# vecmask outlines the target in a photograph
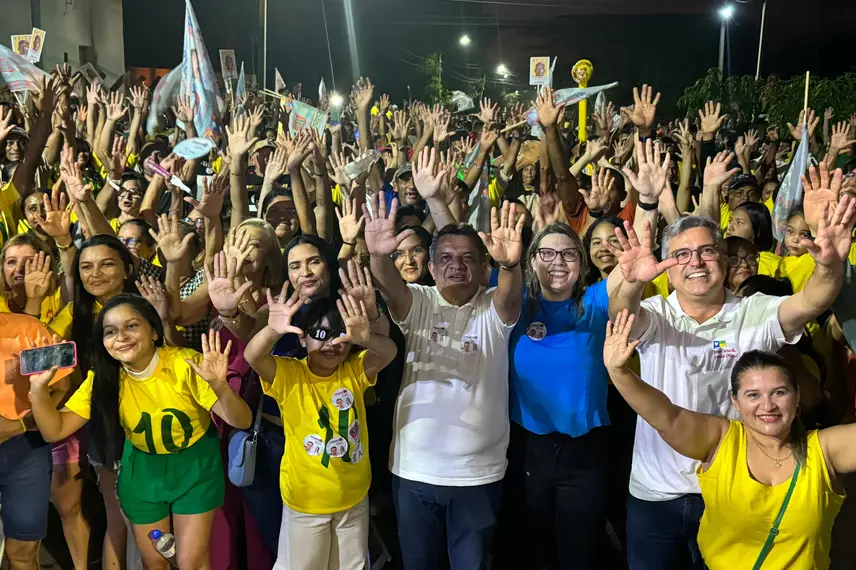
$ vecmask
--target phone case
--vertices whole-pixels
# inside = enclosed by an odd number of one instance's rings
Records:
[[[26,373],[23,372],[23,365],[22,360],[24,352],[28,352],[33,350],[37,350],[46,347],[34,347],[36,348],[22,350],[19,354],[19,369],[21,372],[22,376],[28,376],[37,374],[41,372],[41,371]],[[78,361],[77,354],[77,349],[75,341],[67,341],[69,342],[59,343],[60,344],[72,344],[74,349],[74,356],[72,365],[64,367],[60,367],[57,369],[64,369],[73,368],[77,366]]]

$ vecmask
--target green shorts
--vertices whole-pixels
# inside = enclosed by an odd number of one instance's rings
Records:
[[[189,448],[174,454],[149,454],[138,449],[129,442],[125,442],[117,486],[117,493],[121,507],[130,522],[137,525],[153,524],[173,514],[186,515],[201,514],[223,506],[225,491],[224,471],[220,451],[220,442],[213,424],[206,434]]]

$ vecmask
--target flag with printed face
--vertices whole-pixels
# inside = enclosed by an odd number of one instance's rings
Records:
[[[314,128],[320,137],[322,137],[327,125],[327,113],[320,110],[307,104],[300,102],[295,99],[292,103],[292,110],[289,119],[289,130],[293,139],[297,133],[305,128]]]
[[[801,203],[803,191],[801,180],[801,175],[805,174],[807,166],[809,149],[808,132],[805,124],[803,124],[802,136],[799,144],[794,154],[788,171],[783,179],[779,189],[774,207],[773,216],[774,235],[777,241],[784,241],[787,223],[788,215],[793,208]]]
[[[153,135],[158,127],[158,120],[160,116],[169,111],[170,108],[177,103],[178,97],[180,92],[182,76],[182,66],[179,66],[167,73],[157,84],[152,95],[152,100],[149,113],[146,124],[146,131],[148,135]]]
[[[221,135],[220,119],[218,105],[219,89],[211,62],[190,0],[186,0],[185,30],[180,92],[181,96],[190,96],[196,105],[194,122],[198,135],[217,141]]]
[[[277,68],[275,68],[275,91],[279,94],[282,90],[286,90],[286,84]]]
[[[36,67],[24,56],[16,54],[14,51],[0,44],[0,74],[12,92],[38,91],[42,78],[49,77],[47,73]]]
[[[236,100],[240,105],[246,101],[247,95],[246,78],[244,68],[244,63],[242,62],[235,93]]]

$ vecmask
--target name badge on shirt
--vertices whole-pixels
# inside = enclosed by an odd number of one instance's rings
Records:
[[[352,392],[346,388],[340,388],[334,392],[331,402],[335,408],[341,411],[347,410],[352,407],[354,400]]]
[[[526,335],[531,339],[537,341],[544,339],[547,335],[547,329],[545,324],[541,322],[536,321],[529,324],[526,330]]]
[[[432,325],[432,329],[429,335],[431,342],[437,342],[441,339],[446,337],[447,333],[447,327],[443,324],[438,325]]]
[[[463,337],[462,342],[462,351],[467,354],[475,353],[479,351],[480,345],[480,339],[478,335],[474,334],[468,334]]]

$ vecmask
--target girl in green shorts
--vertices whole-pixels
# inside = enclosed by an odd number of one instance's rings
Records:
[[[132,525],[136,542],[147,570],[168,568],[168,562],[154,549],[148,536],[152,530],[173,531],[176,536],[177,562],[181,568],[210,568],[209,545],[215,509],[223,504],[225,485],[218,438],[210,417],[211,410],[232,426],[243,430],[251,425],[252,414],[246,403],[231,390],[225,379],[231,342],[222,350],[218,332],[203,338],[203,352],[164,346],[164,327],[154,308],[140,296],[122,294],[105,303],[94,328],[94,337],[102,340],[93,344],[92,366],[86,380],[59,412],[51,406],[47,388],[52,374],[32,376],[30,393],[35,421],[47,441],[58,441],[80,429],[91,420],[93,437],[106,439],[100,442],[110,465],[118,458],[118,451],[104,435],[113,433],[116,426],[121,425],[126,435],[117,490],[122,509]]]

